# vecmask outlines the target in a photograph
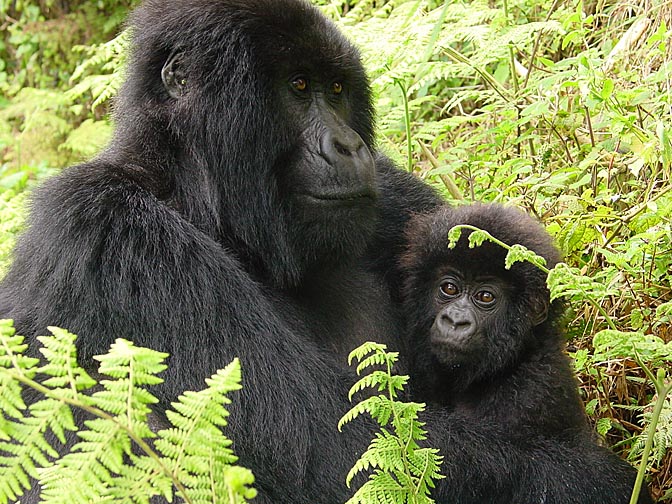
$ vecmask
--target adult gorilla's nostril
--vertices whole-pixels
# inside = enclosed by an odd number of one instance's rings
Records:
[[[360,136],[355,131],[327,131],[323,136],[320,143],[322,156],[332,165],[336,165],[345,160],[349,160],[354,156],[360,157],[360,150],[366,147]]]
[[[334,147],[336,151],[340,154],[344,156],[350,156],[352,155],[354,151],[351,151],[348,147],[344,145],[336,139],[334,141]]]

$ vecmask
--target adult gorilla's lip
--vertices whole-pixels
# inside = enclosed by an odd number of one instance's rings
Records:
[[[374,192],[368,191],[356,191],[358,192],[336,193],[317,194],[311,193],[300,194],[299,196],[309,201],[312,201],[317,203],[330,202],[338,203],[339,202],[355,202],[365,200],[375,200],[376,196]]]

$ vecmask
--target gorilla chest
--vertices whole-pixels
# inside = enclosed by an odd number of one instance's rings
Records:
[[[374,341],[387,344],[390,349],[398,349],[402,321],[397,308],[390,297],[389,286],[378,276],[362,269],[345,268],[333,271],[322,272],[312,277],[305,287],[292,295],[292,301],[298,313],[297,321],[310,338],[332,351],[345,357],[353,349],[366,341]]]

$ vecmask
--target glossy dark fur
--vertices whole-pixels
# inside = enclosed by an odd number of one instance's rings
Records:
[[[115,104],[116,131],[110,146],[93,161],[67,169],[35,191],[28,226],[16,249],[14,265],[0,286],[0,317],[14,319],[17,331],[32,340],[53,324],[78,333],[79,361],[88,369],[96,369],[91,357],[107,350],[118,337],[171,354],[164,384],[153,389],[165,408],[181,391],[204,388],[204,379],[238,356],[243,368],[243,391],[234,395],[229,433],[242,464],[253,469],[261,495],[255,502],[340,503],[352,492],[344,485],[346,473],[371,439],[370,427],[359,421],[340,436],[335,425],[348,408],[347,389],[355,380],[344,356],[365,339],[393,342],[402,324],[398,314],[396,275],[392,274],[409,214],[434,207],[439,200],[429,188],[374,152],[370,89],[356,50],[317,9],[300,0],[160,0],[146,2],[129,20],[135,32],[128,79]],[[296,93],[292,86],[297,74],[311,78],[312,93]],[[336,199],[305,203],[315,193]],[[343,85],[341,95],[329,94],[335,80]]]
[[[345,364],[345,353],[366,339],[400,346],[405,329],[401,313],[398,262],[404,247],[403,229],[412,214],[426,212],[440,204],[435,194],[417,179],[397,169],[374,149],[371,95],[357,52],[317,10],[301,0],[151,0],[130,18],[135,32],[128,79],[116,103],[116,131],[111,145],[94,160],[68,169],[35,192],[27,230],[17,245],[14,264],[0,287],[0,317],[14,318],[18,331],[33,340],[51,324],[77,332],[80,362],[89,369],[96,368],[91,356],[105,351],[118,336],[171,354],[164,384],[153,389],[165,408],[182,390],[203,388],[205,378],[238,356],[243,366],[243,391],[234,394],[228,431],[242,463],[256,473],[259,503],[340,504],[353,492],[344,485],[346,473],[371,440],[373,427],[362,418],[337,433],[337,421],[350,407],[346,394],[355,378]],[[426,414],[431,444],[443,450],[446,477],[435,491],[436,502],[506,502],[510,500],[475,500],[478,495],[507,495],[513,480],[526,490],[517,503],[563,502],[567,487],[579,478],[597,482],[604,474],[600,466],[584,468],[585,456],[561,445],[523,447],[504,436],[493,419],[456,418],[450,408],[436,407]],[[579,503],[622,502],[598,498],[601,483]],[[310,77],[313,87],[305,94],[296,75]],[[334,82],[342,84],[344,91],[336,96]],[[21,502],[36,502],[35,491]],[[611,478],[620,483],[620,466]]]
[[[558,263],[560,257],[549,236],[537,222],[518,210],[494,205],[475,205],[457,208],[443,208],[411,221],[407,235],[409,246],[402,262],[405,278],[405,313],[411,325],[411,380],[413,400],[428,401],[434,408],[446,407],[457,421],[471,423],[477,432],[480,424],[490,425],[495,439],[529,454],[529,460],[512,461],[509,454],[501,452],[501,467],[518,474],[502,487],[479,488],[472,497],[457,491],[456,502],[547,502],[571,504],[585,502],[628,503],[636,471],[610,451],[595,444],[586,421],[575,378],[563,349],[565,342],[560,321],[563,308],[557,301],[551,304],[544,272],[527,262],[516,262],[509,271],[505,269],[505,249],[489,241],[471,250],[468,245],[469,230],[464,230],[456,248],[448,249],[447,233],[454,225],[467,224],[485,230],[508,245],[518,243],[544,257],[549,268]],[[567,469],[558,469],[550,486],[562,481],[566,489],[560,494],[529,498],[530,478],[547,472],[544,459],[534,457],[540,452],[558,457],[556,462]],[[504,285],[490,306],[475,296],[464,304],[461,297],[498,284]],[[473,454],[497,455],[486,440]],[[651,502],[645,488],[639,502]],[[563,465],[562,449],[572,455]],[[476,285],[473,291],[466,291],[470,283]],[[439,317],[450,317],[441,325]],[[451,302],[461,308],[450,308]]]

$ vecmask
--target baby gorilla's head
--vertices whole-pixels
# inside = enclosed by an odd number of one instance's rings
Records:
[[[559,255],[550,238],[539,223],[517,209],[491,205],[474,205],[456,208],[443,207],[431,214],[415,216],[407,228],[408,249],[401,262],[405,276],[404,301],[414,340],[411,345],[415,350],[416,361],[430,363],[446,372],[458,375],[460,383],[465,387],[474,382],[493,377],[514,364],[531,348],[549,342],[540,340],[557,339],[556,332],[543,329],[545,324],[557,319],[557,309],[553,309],[549,322],[551,304],[544,271],[527,262],[517,262],[509,269],[504,268],[507,249],[487,241],[478,247],[470,248],[468,238],[471,231],[464,230],[454,249],[448,248],[448,231],[456,225],[470,225],[484,230],[508,245],[521,244],[544,258],[549,269],[559,261]]]

